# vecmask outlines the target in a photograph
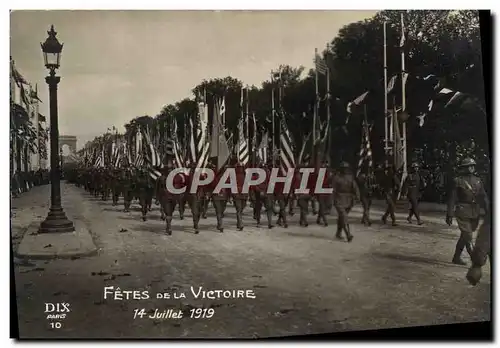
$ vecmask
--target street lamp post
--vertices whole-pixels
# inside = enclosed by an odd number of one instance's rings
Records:
[[[40,224],[39,233],[56,233],[73,232],[75,229],[73,222],[68,219],[61,205],[60,170],[60,166],[58,136],[59,138],[58,123],[57,87],[61,77],[56,76],[56,70],[60,65],[60,56],[62,51],[63,45],[57,40],[53,25],[52,25],[45,42],[41,44],[46,68],[49,69],[49,76],[46,77],[46,82],[49,87],[50,126],[50,157],[51,169],[50,173],[51,183],[51,206],[46,219]]]

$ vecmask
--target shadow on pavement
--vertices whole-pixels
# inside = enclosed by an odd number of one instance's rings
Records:
[[[385,253],[373,252],[373,256],[385,258],[393,260],[402,261],[425,264],[436,265],[448,267],[458,267],[463,268],[465,266],[455,265],[450,262],[442,261],[434,259],[419,256],[415,255],[407,255],[392,253]]]

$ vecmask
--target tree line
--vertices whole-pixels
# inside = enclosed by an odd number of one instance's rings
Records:
[[[478,172],[489,182],[489,142],[485,107],[479,17],[478,11],[467,10],[453,11],[419,10],[415,11],[403,11],[405,22],[405,70],[412,77],[407,82],[406,95],[407,111],[410,116],[407,122],[408,161],[419,161],[427,172],[431,182],[427,199],[433,201],[442,200],[447,178],[452,175],[458,162],[466,156],[471,156],[478,162]],[[248,86],[249,112],[254,115],[261,129],[269,128],[272,90],[278,79],[283,88],[281,103],[289,130],[299,150],[303,138],[311,131],[313,112],[317,98],[321,99],[319,106],[319,119],[326,120],[326,103],[330,103],[330,158],[333,165],[345,160],[355,167],[361,143],[362,117],[358,114],[349,114],[346,109],[347,104],[365,91],[370,91],[370,97],[366,102],[366,112],[369,123],[373,125],[370,135],[374,162],[381,163],[385,159],[384,146],[383,22],[387,22],[387,73],[389,77],[401,72],[401,51],[399,45],[401,35],[400,18],[401,11],[381,11],[371,18],[344,26],[320,54],[329,68],[330,98],[326,98],[326,80],[323,75],[318,78],[318,96],[316,92],[316,69],[307,70],[302,66],[296,67],[281,65],[271,72],[275,76],[262,82],[260,86]],[[246,87],[243,81],[229,77],[205,79],[192,89],[193,97],[167,105],[155,116],[143,115],[135,117],[125,125],[125,137],[129,136],[135,127],[147,125],[152,132],[162,134],[173,117],[179,126],[179,138],[183,138],[187,119],[197,114],[197,101],[201,95],[206,97],[209,108],[209,123],[213,114],[214,100],[225,96],[226,108],[226,127],[229,134],[237,134],[237,125],[241,117],[240,100],[241,89]],[[425,110],[429,101],[428,93],[423,93],[422,78],[431,74],[437,76],[443,86],[470,95],[468,101],[451,108],[437,108],[427,115],[421,128],[416,117]]]

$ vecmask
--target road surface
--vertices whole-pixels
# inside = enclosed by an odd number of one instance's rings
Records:
[[[299,227],[296,213],[287,229],[277,227],[271,230],[256,227],[247,206],[244,221],[247,227],[242,231],[236,230],[234,206],[227,206],[224,234],[216,230],[213,209],[207,219],[201,221],[199,235],[193,233],[191,215],[188,208],[184,221],[179,220],[177,211],[173,221],[173,236],[166,236],[157,206],[150,214],[147,222],[141,221],[137,203],[129,214],[123,212],[123,205],[113,207],[110,201],[104,202],[71,185],[62,183],[63,206],[70,218],[83,220],[89,227],[99,251],[97,256],[69,260],[29,261],[15,259],[15,269],[20,336],[26,338],[84,337],[89,338],[163,338],[192,337],[235,338],[268,337],[478,321],[490,320],[490,267],[486,266],[482,282],[473,288],[464,280],[467,267],[450,264],[458,234],[457,228],[427,222],[424,226],[408,225],[403,219],[398,227],[384,226],[377,222],[369,228],[359,225],[360,213],[354,213],[351,228],[355,238],[351,244],[334,238],[336,216],[329,216],[329,227],[316,226],[311,215],[309,228]],[[50,186],[37,187],[13,201],[12,231],[15,249],[24,228],[35,219],[42,220],[48,211]],[[253,289],[256,299],[194,299],[190,287],[197,289]],[[118,287],[122,290],[148,291],[152,298],[148,300],[122,300],[104,299],[104,289],[108,286]],[[70,311],[64,319],[47,319],[44,303],[70,303]],[[182,311],[184,318],[159,320],[146,318],[156,309]],[[198,308],[213,308],[213,317],[196,319],[188,317]],[[185,299],[154,299],[156,293],[185,294]],[[142,318],[133,319],[135,309],[149,313]],[[373,219],[378,221],[380,215],[374,212]]]

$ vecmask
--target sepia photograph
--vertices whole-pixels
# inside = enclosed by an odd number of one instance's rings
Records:
[[[10,187],[11,339],[148,339],[385,338],[493,340],[491,248],[492,190],[491,12],[475,10],[10,10]]]

